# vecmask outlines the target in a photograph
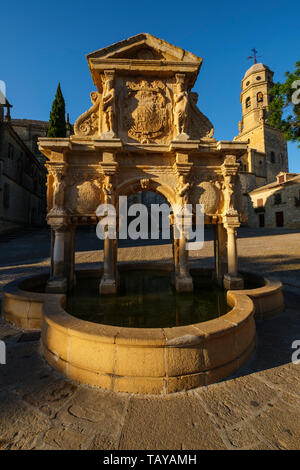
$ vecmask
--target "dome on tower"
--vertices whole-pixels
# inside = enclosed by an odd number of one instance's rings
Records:
[[[256,73],[261,72],[266,70],[270,71],[269,67],[265,65],[262,63],[255,63],[257,64],[253,64],[246,72],[244,76],[244,79],[248,76],[252,74],[252,73]]]

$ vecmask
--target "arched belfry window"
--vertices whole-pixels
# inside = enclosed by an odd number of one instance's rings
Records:
[[[249,108],[251,105],[251,98],[249,97],[247,97],[245,103],[246,108]]]
[[[257,93],[257,102],[260,103],[258,102],[263,102],[263,94],[261,91]]]

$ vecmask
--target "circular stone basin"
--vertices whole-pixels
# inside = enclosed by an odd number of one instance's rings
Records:
[[[202,275],[198,274],[193,274],[194,288],[194,293],[179,293],[172,287],[170,271],[159,269],[137,270],[121,270],[120,274],[118,294],[110,296],[99,296],[99,289],[100,278],[78,278],[75,289],[67,295],[66,311],[75,317],[92,322],[123,327],[146,328],[160,328],[180,326],[207,321],[221,316],[230,310],[226,300],[226,292],[211,281],[211,272]]]
[[[68,296],[50,294],[44,304],[41,343],[44,355],[49,364],[70,378],[79,382],[118,392],[153,394],[167,394],[213,383],[235,372],[251,355],[255,346],[256,331],[254,317],[254,306],[252,300],[246,295],[235,296],[233,291],[227,292],[227,307],[224,302],[225,294],[210,281],[197,280],[194,272],[196,292],[187,296],[173,293],[171,286],[171,273],[169,269],[152,268],[150,273],[146,267],[138,271],[134,268],[125,270],[124,266],[121,270],[120,296],[114,299],[106,297],[98,298],[99,279],[96,270],[92,276],[91,270],[78,274],[76,291]],[[84,320],[91,307],[83,308],[89,292],[80,294],[80,287],[89,286],[94,296],[92,317],[100,321],[117,323],[112,325]],[[81,319],[69,314],[65,309],[72,309]],[[103,311],[108,304],[110,311]],[[130,305],[133,313],[130,319]],[[128,327],[131,321],[135,327]],[[150,323],[152,327],[142,327]],[[185,312],[188,318],[184,318]]]
[[[255,346],[255,318],[260,319],[280,313],[285,309],[281,282],[242,272],[245,280],[245,289],[227,292],[227,304],[226,311],[216,309],[216,302],[211,303],[208,307],[209,291],[216,288],[211,282],[212,270],[191,270],[196,286],[195,297],[197,297],[202,287],[206,292],[206,302],[194,300],[194,314],[200,304],[202,309],[196,320],[190,318],[190,325],[181,325],[176,321],[185,322],[181,314],[174,321],[174,312],[170,323],[166,312],[171,310],[162,300],[165,294],[160,296],[159,300],[154,302],[153,315],[145,315],[143,310],[148,300],[142,295],[143,308],[139,310],[139,304],[135,301],[136,311],[133,320],[137,327],[128,327],[116,320],[117,326],[83,320],[66,312],[67,297],[65,295],[45,293],[45,287],[48,277],[47,273],[14,281],[6,285],[3,290],[2,319],[26,329],[42,329],[41,346],[45,357],[49,364],[73,380],[111,390],[124,392],[164,394],[188,389],[216,382],[232,374],[250,357]],[[86,279],[98,287],[100,269],[76,270],[77,286]],[[165,264],[143,264],[138,269],[155,272],[162,271],[170,277],[172,267]],[[138,325],[141,320],[145,323],[161,317],[162,324],[158,327],[144,327]],[[122,283],[122,271],[136,271],[137,265],[125,264],[120,266]],[[127,291],[121,299],[138,296],[135,285],[135,292]],[[197,286],[197,278],[199,274],[206,279],[207,287],[203,284]],[[102,301],[97,294],[95,314],[99,317],[99,302]],[[216,289],[217,296],[221,302],[225,292]],[[160,281],[152,293],[156,295],[155,289],[162,289]],[[172,304],[176,306],[177,296],[173,297]],[[83,317],[84,310],[80,308],[78,314]],[[190,313],[191,300],[186,302]],[[177,305],[184,305],[184,297]],[[113,306],[115,313],[120,319],[120,315]],[[125,320],[124,307],[121,316]],[[169,286],[166,292],[170,295]],[[127,314],[127,325],[130,318]],[[106,322],[114,320],[110,317]]]

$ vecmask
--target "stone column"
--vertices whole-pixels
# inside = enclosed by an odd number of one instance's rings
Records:
[[[179,230],[180,238],[174,241],[174,248],[176,264],[175,267],[175,286],[177,292],[193,292],[193,280],[189,272],[189,255],[187,247],[188,240],[187,239],[187,233],[185,233],[184,219],[183,217],[185,205],[189,203],[189,194],[191,186],[189,180],[188,182],[191,165],[188,161],[188,155],[184,154],[177,154],[175,168],[177,178],[176,191],[176,204],[180,207],[182,212],[181,216],[182,216],[181,222],[175,231]],[[174,213],[174,224],[179,222]]]
[[[67,278],[68,282],[68,289],[72,289],[76,283],[75,274],[75,237],[76,227],[72,225],[66,228],[65,235],[64,243],[65,257],[65,274]]]
[[[237,244],[236,240],[237,236],[237,229],[240,224],[232,224],[226,223],[225,227],[227,231],[227,249],[228,271],[224,276],[224,288],[234,290],[239,289],[243,289],[244,284],[242,276],[238,272],[238,263]]]
[[[228,265],[228,274],[230,274],[233,276],[237,276],[238,272],[238,263],[237,254],[236,233],[236,229],[233,227],[228,226],[230,227],[227,227],[227,239]]]
[[[61,225],[59,226],[53,227],[54,243],[53,247],[52,274],[47,284],[46,290],[47,292],[60,293],[67,291],[68,285],[66,274],[65,263],[65,235],[66,225]]]
[[[104,240],[104,262],[103,275],[100,282],[99,291],[101,295],[108,294],[116,294],[118,285],[117,280],[117,239],[112,239],[107,236]],[[103,186],[104,200],[106,204],[110,204],[116,207],[114,177],[117,168],[117,164],[115,161],[115,155],[110,152],[103,152],[103,157],[102,166],[105,176]]]
[[[173,286],[174,285],[175,287],[176,280],[176,276],[178,272],[178,264],[179,258],[178,254],[179,250],[179,240],[174,237],[175,233],[174,226],[174,214],[170,214],[169,218],[170,222],[170,228],[172,239],[172,248],[173,264],[173,268],[171,280]]]
[[[175,268],[175,286],[177,292],[193,292],[193,280],[189,272],[189,253],[187,249],[187,241],[185,233],[182,227],[180,239],[175,241],[175,253],[177,258]]]
[[[236,239],[237,234],[236,230],[240,225],[239,218],[239,214],[235,206],[236,204],[236,177],[239,165],[236,161],[236,156],[228,154],[226,157],[222,166],[223,184],[224,208],[222,220],[227,232],[227,253],[228,271],[224,276],[224,287],[227,289],[243,289],[243,278],[238,273],[238,261]]]
[[[223,279],[225,272],[226,274],[228,269],[227,266],[227,232],[222,223],[218,223],[214,225],[215,241],[214,240],[215,246],[215,278],[218,284],[223,288]]]
[[[115,294],[117,291],[116,268],[116,240],[107,237],[104,241],[104,264],[103,275],[101,279],[99,290],[100,294]]]

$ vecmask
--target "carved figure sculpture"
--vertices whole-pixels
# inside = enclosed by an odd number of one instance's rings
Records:
[[[225,213],[230,213],[234,211],[235,212],[234,206],[234,202],[233,198],[234,190],[233,186],[234,186],[232,181],[233,175],[225,175],[224,178],[223,188],[224,198],[224,205]]]
[[[112,179],[111,175],[106,175],[103,184],[103,190],[105,197],[105,202],[108,204],[113,203],[114,188],[113,186]]]
[[[115,116],[115,99],[114,76],[114,72],[105,72],[105,80],[103,90],[102,102],[102,106],[104,121],[104,132],[115,136],[114,128]]]
[[[53,189],[53,209],[63,209],[64,203],[64,192],[66,185],[66,184],[63,173],[59,170],[58,172],[54,174]]]
[[[177,85],[176,83],[177,90],[174,96],[174,122],[176,133],[176,135],[185,134],[188,136],[188,129],[189,107],[189,95],[186,90],[184,82],[185,78],[184,74],[176,74]]]
[[[177,193],[183,204],[187,204],[188,200],[188,193],[190,189],[191,186],[189,182],[185,182],[185,179],[183,175],[180,175],[179,178],[178,184],[176,190],[177,188]]]

